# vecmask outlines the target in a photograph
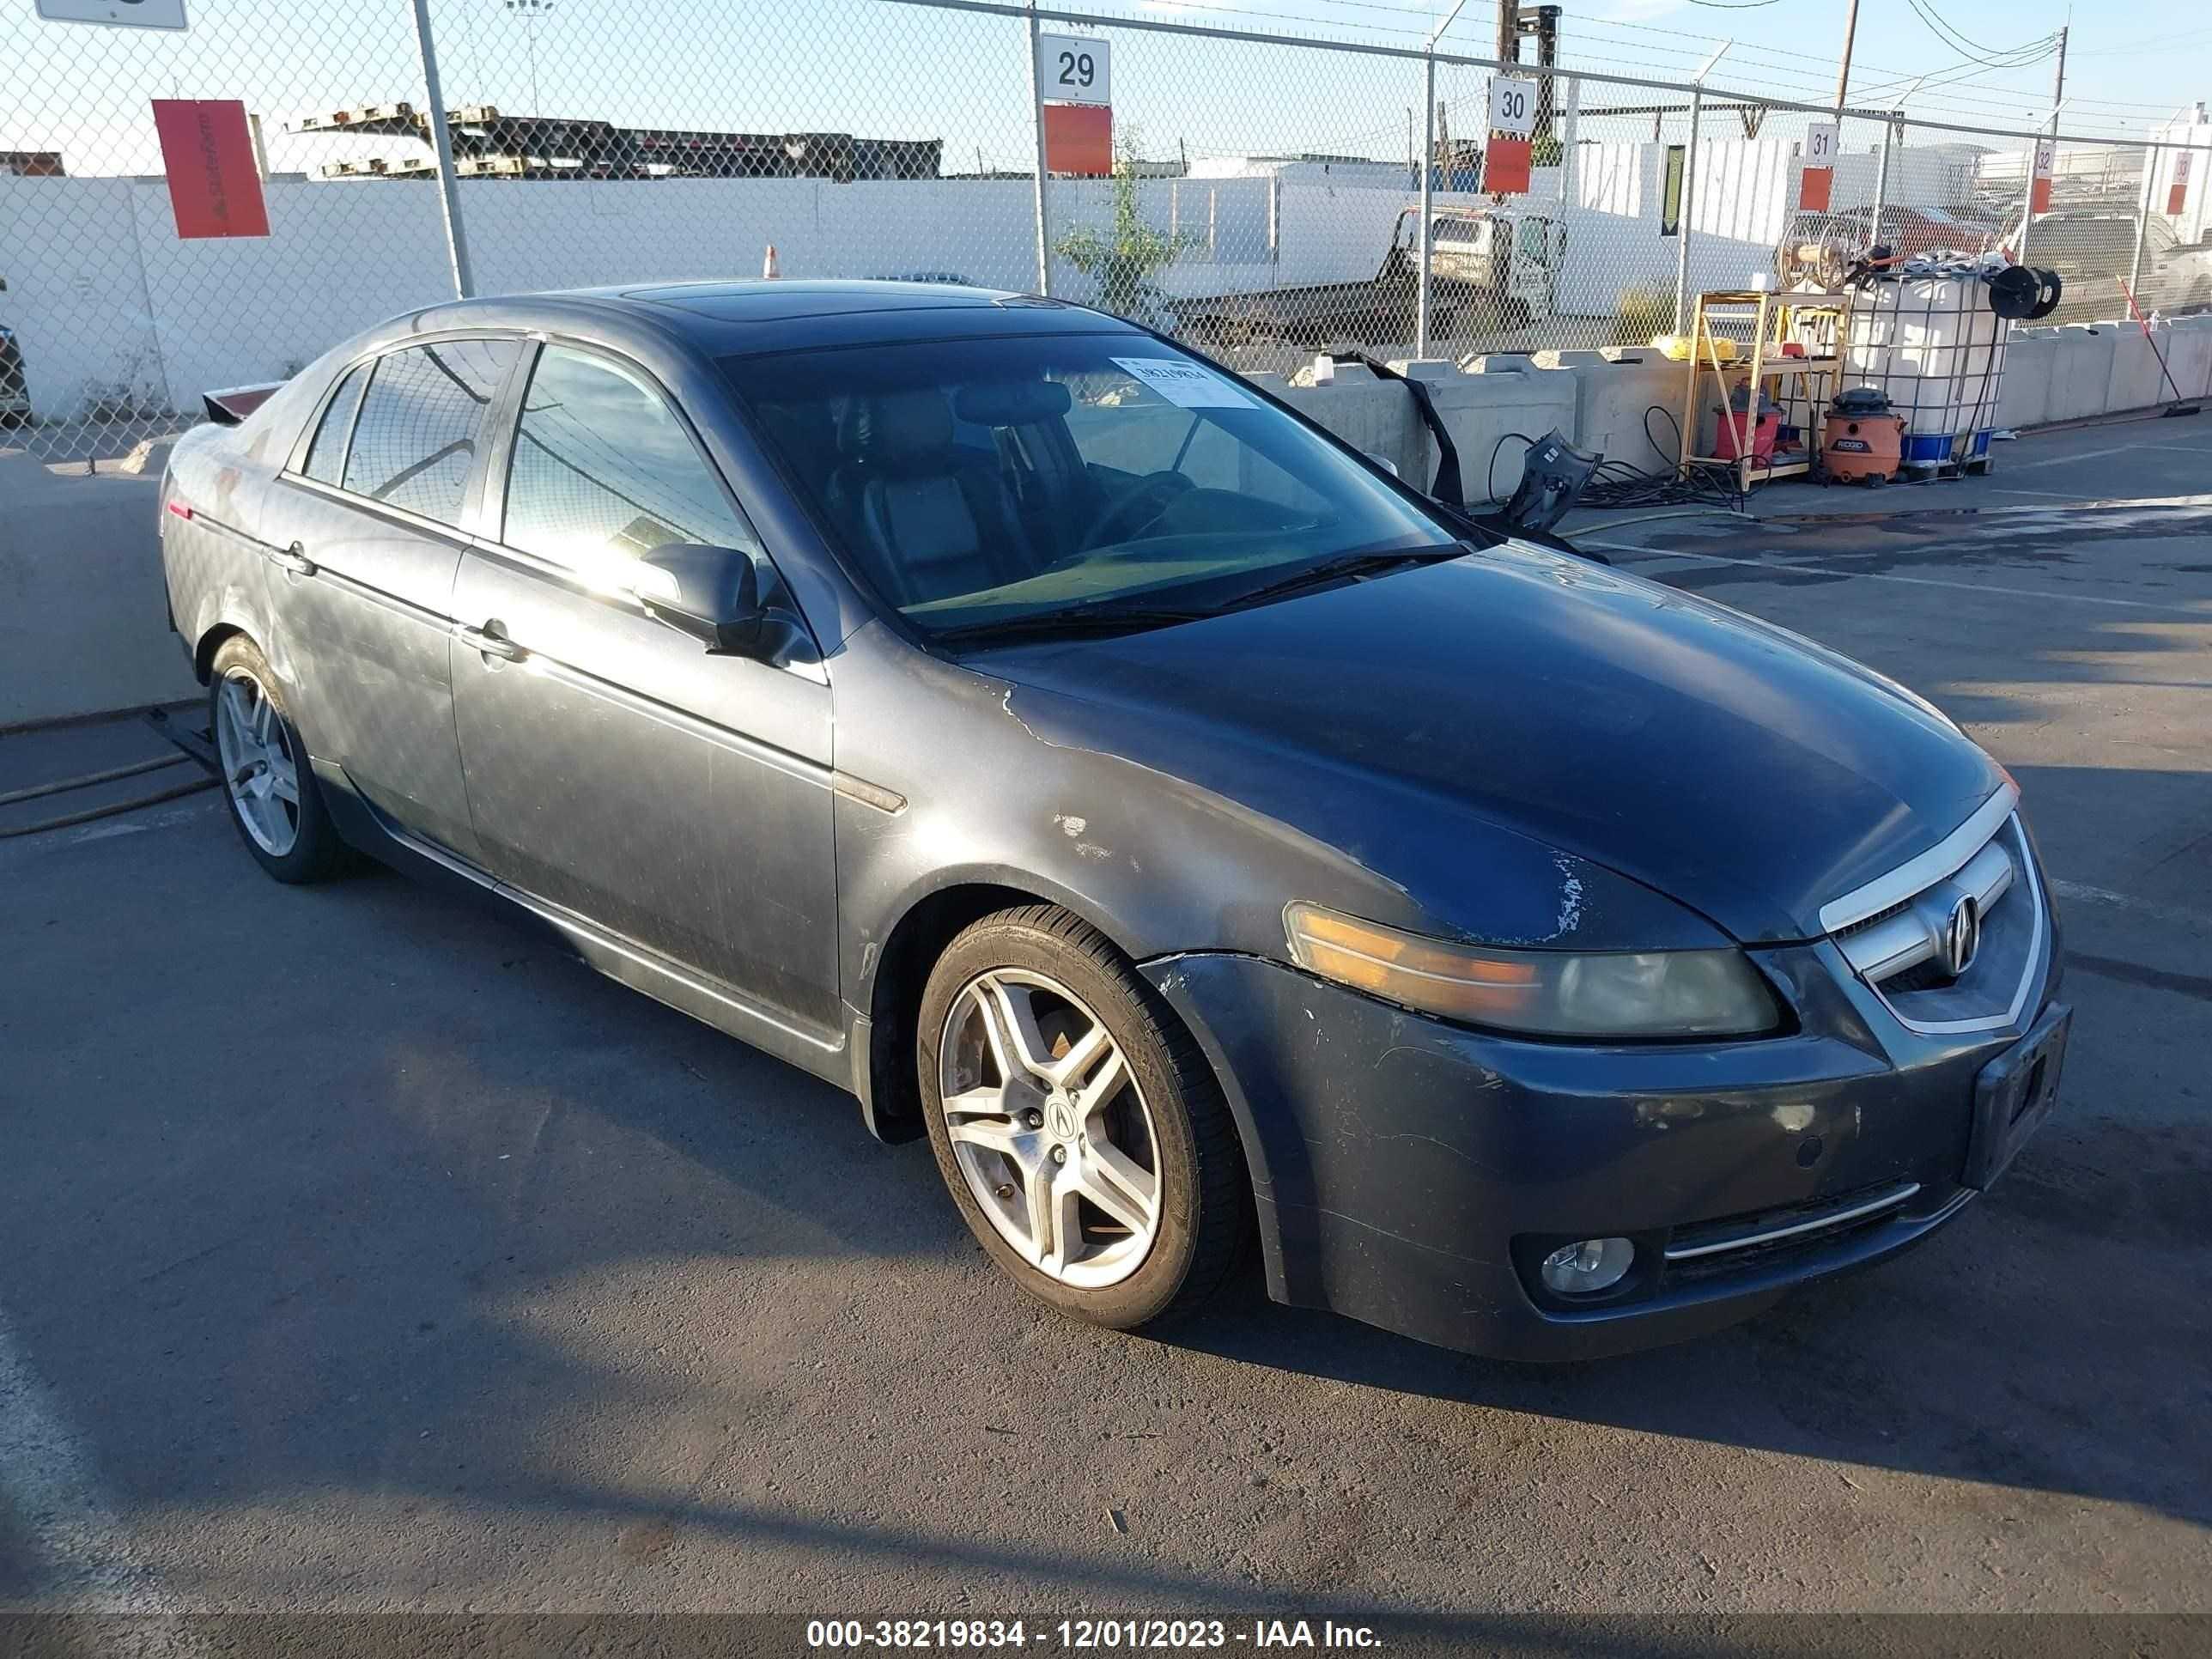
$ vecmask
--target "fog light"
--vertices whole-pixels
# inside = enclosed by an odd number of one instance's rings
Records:
[[[1634,1245],[1624,1237],[1583,1240],[1561,1248],[1549,1254],[1541,1263],[1540,1277],[1547,1289],[1561,1296],[1585,1295],[1611,1288],[1625,1276],[1634,1259]]]

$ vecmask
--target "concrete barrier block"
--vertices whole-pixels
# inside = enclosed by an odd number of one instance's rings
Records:
[[[167,599],[156,531],[157,475],[57,473],[26,457],[0,458],[0,728],[167,702],[198,694],[191,667],[167,623]]]
[[[1600,360],[1595,364],[1560,371],[1574,382],[1577,398],[1574,441],[1577,447],[1647,471],[1672,471],[1680,459],[1678,427],[1689,369],[1687,364],[1674,363],[1648,352],[1641,359]]]
[[[2183,398],[2200,398],[2212,394],[2212,314],[2175,319],[2161,335],[2161,347],[2166,351],[2168,367]]]
[[[1515,432],[1533,441],[1556,428],[1580,445],[1577,413],[1576,373],[1525,368],[1516,373],[1465,374],[1432,387],[1432,398],[1460,455],[1463,482],[1470,500],[1509,495],[1519,482],[1524,445],[1507,438]]]
[[[2136,325],[2114,325],[2112,362],[2104,408],[2110,412],[2136,410],[2168,400],[2162,374],[2150,339]],[[2164,338],[2158,343],[2163,349]]]
[[[1433,475],[1432,447],[1425,426],[1421,422],[1411,393],[1402,386],[1376,378],[1363,368],[1359,379],[1320,386],[1291,386],[1277,392],[1285,400],[1363,453],[1390,460],[1404,479],[1424,485]]]
[[[2110,329],[2090,324],[2059,329],[2046,421],[2055,422],[2086,418],[2104,413],[2111,384],[2115,333]]]
[[[2057,330],[2015,331],[2006,348],[2002,384],[1998,399],[1996,424],[2017,430],[2040,425],[2049,420],[2054,370],[2061,352]]]

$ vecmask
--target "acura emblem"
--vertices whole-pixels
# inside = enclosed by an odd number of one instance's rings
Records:
[[[1943,964],[1949,976],[1959,977],[1971,966],[1978,949],[1981,932],[1981,920],[1978,902],[1972,894],[1960,896],[1949,913],[1941,945]]]

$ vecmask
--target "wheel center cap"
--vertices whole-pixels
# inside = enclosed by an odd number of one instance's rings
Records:
[[[1071,1105],[1064,1100],[1054,1098],[1048,1102],[1046,1109],[1046,1127],[1054,1139],[1063,1142],[1073,1142],[1077,1137],[1078,1123]]]

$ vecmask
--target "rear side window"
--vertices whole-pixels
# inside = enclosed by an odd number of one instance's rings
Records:
[[[343,489],[447,524],[457,524],[488,409],[520,354],[516,341],[470,340],[409,348],[378,358],[362,404],[343,472]]]
[[[331,402],[308,453],[304,470],[307,477],[336,486],[341,481],[347,441],[369,374],[369,364],[356,366],[344,378]]]
[[[656,391],[604,358],[548,344],[533,370],[516,435],[506,495],[503,542],[576,571],[594,586],[616,583],[629,561],[665,544],[694,543],[757,550],[754,539],[726,500],[718,477],[699,453],[684,425]]]

